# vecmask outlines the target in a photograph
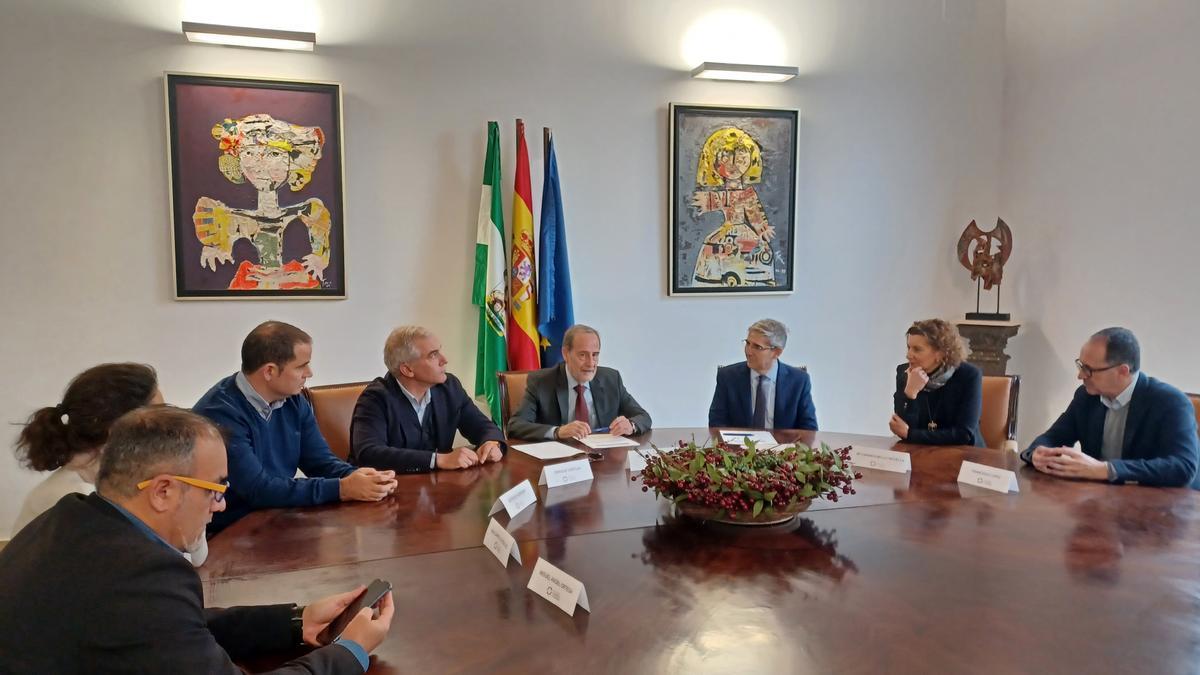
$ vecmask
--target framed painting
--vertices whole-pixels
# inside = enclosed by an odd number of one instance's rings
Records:
[[[795,207],[799,110],[787,109],[670,104],[669,247],[669,295],[785,294],[794,291]]]
[[[345,298],[343,147],[341,89],[338,83],[288,81],[175,73],[165,75],[175,293],[176,299],[249,298]]]

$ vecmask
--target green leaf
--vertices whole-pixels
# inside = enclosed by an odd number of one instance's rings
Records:
[[[764,499],[768,502],[773,503],[777,495],[776,491],[772,491],[764,494]]]
[[[709,476],[714,483],[720,483],[721,479],[721,475],[717,470],[715,466],[710,464],[706,466],[706,470]]]
[[[704,455],[698,452],[691,462],[688,468],[691,475],[695,475],[701,470],[704,465]]]
[[[668,467],[668,473],[671,480],[676,481],[681,480],[684,474],[679,470],[672,467]]]
[[[760,501],[764,500],[764,495],[762,492],[755,490],[751,489],[746,491],[749,496],[754,499]]]
[[[815,496],[816,492],[812,485],[806,484],[799,494],[799,497],[804,498],[811,498]]]
[[[764,506],[764,502],[760,499],[755,502],[753,509],[752,516],[758,516],[762,511]]]

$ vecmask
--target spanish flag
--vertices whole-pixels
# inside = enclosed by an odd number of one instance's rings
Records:
[[[529,161],[523,121],[516,120],[517,139],[517,158],[512,215],[512,237],[510,279],[509,310],[507,327],[508,366],[514,370],[531,370],[540,368],[539,348],[540,340],[537,328],[537,310],[534,250],[534,235]]]

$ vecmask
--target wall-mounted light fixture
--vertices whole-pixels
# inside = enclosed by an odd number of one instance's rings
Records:
[[[271,49],[314,51],[316,40],[315,33],[197,23],[184,21],[182,25],[183,32],[189,41],[194,42]]]
[[[798,67],[792,66],[777,66],[708,62],[704,62],[691,71],[692,78],[748,81],[761,82],[783,82],[789,80],[798,75]]]

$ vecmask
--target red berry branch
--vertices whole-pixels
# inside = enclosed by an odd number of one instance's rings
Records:
[[[644,492],[653,489],[656,494],[676,502],[686,502],[719,510],[718,517],[749,513],[753,518],[764,512],[783,511],[796,506],[800,501],[821,498],[836,502],[840,495],[856,494],[851,481],[863,477],[854,471],[849,462],[850,446],[832,450],[826,443],[815,449],[803,444],[781,446],[759,451],[752,440],[741,446],[719,440],[715,444],[699,446],[694,442],[680,441],[676,448],[666,451],[655,448],[655,452],[646,457],[647,464],[640,474]]]

